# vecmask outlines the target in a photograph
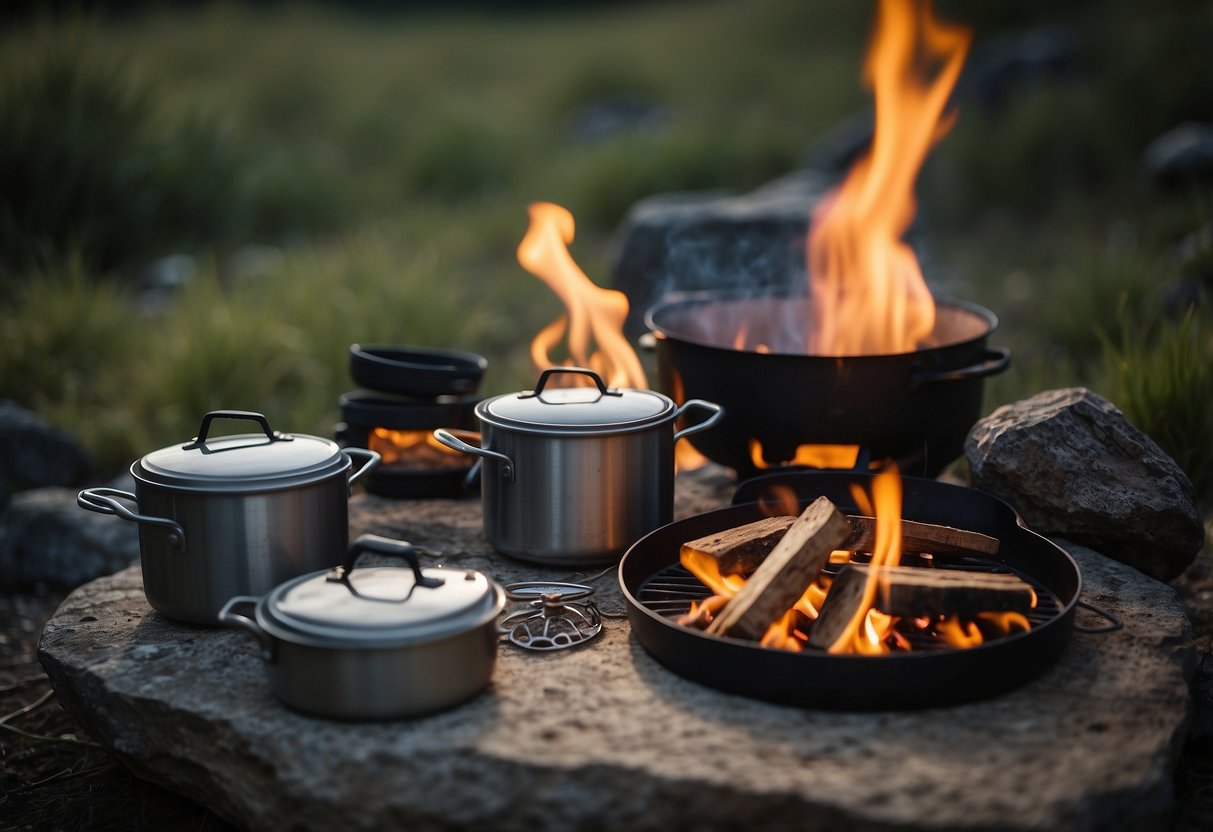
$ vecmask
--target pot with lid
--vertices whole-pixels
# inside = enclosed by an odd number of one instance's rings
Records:
[[[106,488],[84,489],[76,500],[82,508],[138,523],[144,589],[150,605],[168,617],[193,623],[214,624],[220,608],[234,595],[263,594],[289,578],[331,565],[333,554],[348,546],[348,495],[350,485],[379,462],[378,454],[364,449],[342,449],[330,440],[303,434],[274,432],[264,414],[223,409],[205,414],[196,439],[150,452],[129,468],[137,484],[135,493]],[[252,420],[262,428],[259,433],[209,437],[210,427],[216,419]],[[362,460],[355,471],[351,458]]]
[[[474,434],[436,429],[434,438],[451,448],[483,458],[482,490],[485,535],[496,550],[522,560],[555,565],[581,565],[616,561],[631,544],[645,534],[671,521],[673,512],[674,444],[678,439],[709,428],[723,416],[721,406],[695,398],[678,407],[670,398],[652,390],[610,389],[596,373],[586,368],[556,367],[543,371],[534,390],[503,395],[481,401],[475,409],[482,430],[476,446]],[[577,374],[589,377],[596,386],[548,389],[548,381],[556,374]],[[692,410],[708,411],[706,418],[675,433],[675,419]]]
[[[309,714],[341,719],[366,720],[419,716],[452,707],[474,697],[488,685],[495,664],[498,639],[496,619],[505,602],[505,592],[497,583],[474,569],[421,567],[415,549],[407,543],[365,534],[350,547],[344,566],[301,576],[279,586],[260,599],[249,596],[232,597],[219,613],[220,623],[252,632],[261,644],[271,691],[288,706]],[[364,552],[404,559],[407,566],[356,566]]]

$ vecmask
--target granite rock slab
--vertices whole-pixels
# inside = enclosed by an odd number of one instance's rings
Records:
[[[802,829],[1155,829],[1175,811],[1172,775],[1189,710],[1188,681],[1195,659],[1189,622],[1173,590],[1139,572],[1077,545],[1064,544],[1083,569],[1086,598],[1123,618],[1123,630],[1100,635],[1077,633],[1056,667],[1011,693],[980,703],[921,711],[854,714],[781,707],[721,693],[680,678],[653,661],[629,633],[613,571],[580,575],[601,587],[606,631],[594,644],[564,653],[537,656],[503,644],[491,689],[464,707],[420,720],[354,725],[305,717],[287,710],[271,696],[254,643],[246,634],[177,624],[148,609],[136,567],[82,586],[66,600],[43,632],[40,656],[64,705],[139,774],[196,799],[249,829]],[[507,561],[487,549],[475,501],[392,502],[358,497],[352,509],[353,532],[402,533],[442,555],[440,561],[484,570],[503,581],[575,576]],[[720,503],[722,487],[709,473],[691,483],[680,477],[680,515]]]

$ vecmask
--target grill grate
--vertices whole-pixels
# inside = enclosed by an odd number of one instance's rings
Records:
[[[659,571],[642,583],[637,597],[641,604],[661,616],[673,620],[689,612],[691,602],[709,598],[713,593],[678,562]],[[975,572],[1015,574],[1033,587],[1037,595],[1037,606],[1026,615],[1033,629],[1060,615],[1061,605],[1058,598],[1037,581],[1017,570],[1011,569],[1001,563],[983,558],[971,557],[934,561],[928,556],[907,555],[902,558],[902,566],[932,566],[936,568]],[[928,636],[905,633],[914,651],[953,649],[939,639]],[[832,577],[837,574],[842,564],[831,564],[822,571]],[[870,555],[858,554],[852,559],[857,563],[870,562]]]

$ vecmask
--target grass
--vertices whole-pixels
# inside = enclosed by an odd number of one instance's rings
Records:
[[[337,418],[336,397],[349,386],[344,351],[354,341],[408,342],[476,349],[490,357],[489,393],[525,387],[531,376],[525,342],[560,310],[554,296],[512,261],[529,202],[542,198],[565,204],[579,220],[574,256],[597,282],[609,283],[612,234],[630,203],[653,192],[690,189],[746,190],[798,165],[815,138],[868,102],[857,81],[871,10],[867,3],[715,0],[523,11],[365,15],[324,7],[210,5],[105,19],[41,19],[0,33],[0,274],[12,289],[0,297],[0,389],[78,435],[108,468],[194,432],[203,411],[220,406],[263,410],[286,429],[328,434]],[[1160,408],[1151,432],[1186,424],[1169,440],[1179,456],[1204,436],[1175,392],[1205,381],[1176,373],[1171,393],[1125,382],[1135,369],[1188,361],[1209,330],[1206,314],[1181,324],[1149,318],[1179,274],[1171,256],[1180,239],[1208,222],[1209,190],[1160,192],[1140,172],[1140,150],[1151,137],[1185,118],[1202,117],[1213,82],[1205,50],[1213,18],[1200,4],[1177,2],[1148,10],[1116,0],[1024,11],[1019,3],[944,4],[945,13],[987,36],[1046,22],[1072,26],[1085,46],[1083,72],[1036,83],[1011,97],[995,115],[964,103],[956,129],[934,153],[920,186],[932,278],[997,310],[1016,360],[988,389],[990,406],[1053,386],[1084,382],[1110,394],[1132,415]],[[656,124],[592,140],[576,137],[573,126],[586,106],[610,97],[643,101],[661,115]],[[151,261],[185,253],[196,277],[162,308],[149,308],[142,290]],[[1143,315],[1118,316],[1123,304]]]

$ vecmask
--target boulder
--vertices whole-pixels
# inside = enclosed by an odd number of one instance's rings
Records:
[[[83,510],[76,505],[76,490],[57,487],[43,487],[15,494],[0,516],[0,591],[39,586],[55,588],[71,588],[127,566],[139,558],[138,529],[133,523]]]
[[[1176,185],[1213,179],[1213,124],[1185,122],[1152,140],[1145,150],[1145,163],[1147,168],[1160,184]]]
[[[8,400],[0,401],[0,506],[7,489],[18,490],[22,488],[57,485],[62,486],[79,484],[89,475],[91,464],[89,457],[77,440],[66,432],[54,427],[37,415]]]
[[[1110,402],[1083,387],[1047,391],[1026,400],[1003,406],[974,426],[966,440],[965,453],[971,466],[972,484],[1009,502],[1035,531],[1078,541],[1163,581],[1178,576],[1193,560],[1203,544],[1204,530],[1193,500],[1190,480],[1171,458],[1135,427]]]
[[[613,286],[627,294],[631,307],[625,329],[633,336],[643,331],[644,312],[666,293],[710,289],[745,288],[759,291],[803,286],[804,282],[804,244],[810,213],[827,189],[827,181],[822,173],[804,170],[793,172],[747,194],[692,193],[657,195],[640,201],[630,209],[620,229]]]

